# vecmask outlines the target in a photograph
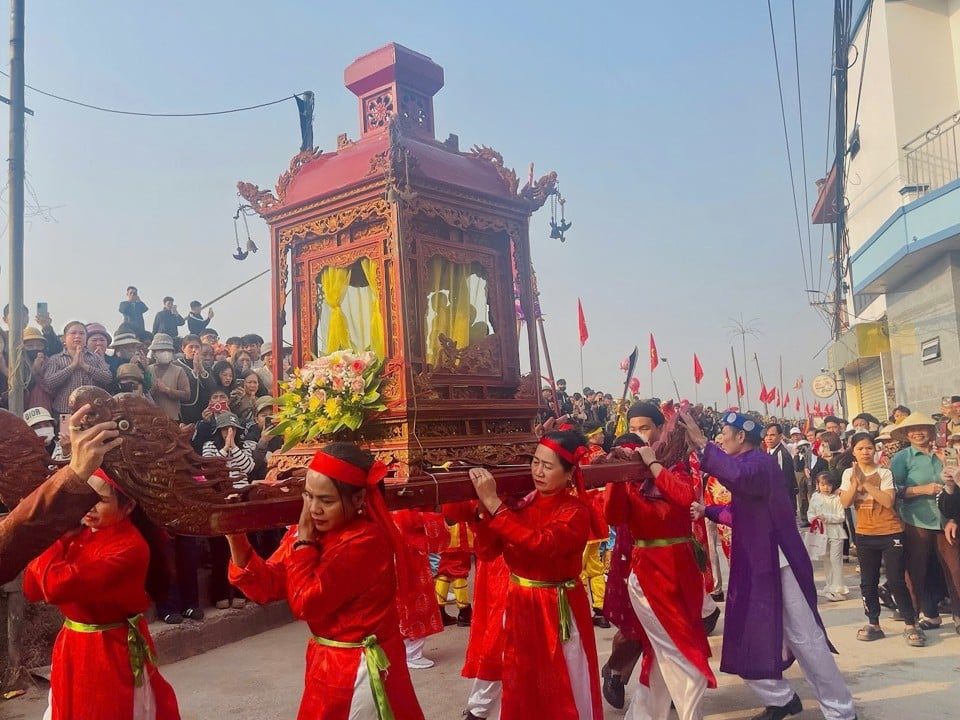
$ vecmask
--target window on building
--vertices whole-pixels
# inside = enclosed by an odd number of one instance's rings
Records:
[[[940,339],[939,336],[925,341],[921,342],[921,361],[925,364],[937,361],[941,359],[941,354]]]

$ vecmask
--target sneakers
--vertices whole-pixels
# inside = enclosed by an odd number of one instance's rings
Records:
[[[832,602],[840,602],[846,599],[844,596],[839,593],[833,592],[825,592],[824,595],[825,598]]]
[[[184,618],[196,621],[202,621],[204,618],[204,613],[202,609],[198,608],[187,608],[182,614]]]
[[[607,702],[613,707],[619,710],[623,710],[625,703],[625,687],[620,674],[614,674],[607,665],[604,665],[601,672],[603,680],[602,685],[602,693]]]
[[[231,607],[235,609],[240,609],[246,606],[247,598],[237,597],[232,599],[231,603]]]
[[[458,616],[456,620],[456,625],[459,627],[470,627],[472,619],[472,607],[469,605],[459,609]]]
[[[216,609],[221,610],[225,610],[230,608],[230,599],[224,599],[222,600],[216,600],[215,605]]]
[[[712,593],[711,592],[711,597],[715,602],[719,603],[725,601],[725,596],[723,590],[718,590]]]
[[[787,717],[798,714],[802,711],[802,704],[798,695],[794,693],[793,697],[787,705],[781,706],[768,706],[760,713],[754,716],[751,720],[782,720]]]
[[[407,659],[407,665],[409,669],[427,669],[431,668],[435,665],[434,661],[422,656],[415,659]]]
[[[167,624],[174,625],[181,624],[185,618],[181,614],[177,613],[171,613],[166,615],[162,618],[163,622]]]

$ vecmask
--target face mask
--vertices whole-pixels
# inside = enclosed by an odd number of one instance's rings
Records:
[[[173,362],[174,353],[170,351],[159,351],[154,353],[154,357],[158,364],[169,364]]]
[[[34,350],[26,350],[24,353],[27,359],[31,362],[35,360],[39,352],[40,351]]]
[[[36,435],[42,439],[43,439],[44,443],[48,443],[53,439],[55,434],[53,428],[47,427],[39,428],[35,430]]]

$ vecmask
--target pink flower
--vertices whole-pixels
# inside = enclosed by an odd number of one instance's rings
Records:
[[[321,403],[325,403],[327,398],[326,393],[323,389],[317,389],[313,392],[313,396],[317,398]]]
[[[626,358],[621,361],[619,366],[620,368],[623,372],[627,372],[629,369],[629,358]]]
[[[350,388],[353,393],[358,394],[362,394],[365,389],[365,381],[361,378],[356,378],[351,381]]]
[[[344,387],[344,381],[341,376],[336,376],[331,379],[330,384],[334,391],[342,391]]]
[[[366,364],[363,360],[359,359],[355,359],[350,365],[350,369],[354,374],[359,375],[363,373],[366,368]]]

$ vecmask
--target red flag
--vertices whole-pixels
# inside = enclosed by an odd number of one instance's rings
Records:
[[[776,388],[773,392],[774,398],[774,403],[777,408],[782,406],[780,389]]]
[[[831,404],[827,404],[824,408],[824,412],[828,415],[833,415],[834,413],[834,407],[832,403]]]
[[[795,400],[795,409],[798,413],[801,409],[800,398],[798,395]],[[809,416],[809,411],[808,414]]]
[[[700,384],[704,376],[703,370],[699,360],[696,354],[694,354],[693,361],[694,375],[695,383]]]
[[[581,347],[585,344],[589,336],[581,301],[578,297],[578,314],[579,336]]]
[[[741,396],[745,395],[744,383],[742,377],[738,375],[737,382],[738,395]]]
[[[782,402],[782,407],[786,408],[789,406],[790,400],[789,396],[789,392],[787,392],[784,396]]]
[[[778,401],[778,390],[775,388],[771,388],[768,393],[767,398],[768,403],[776,404]]]
[[[650,353],[650,371],[653,372],[659,364],[659,357],[652,332],[649,339]]]
[[[728,369],[725,368],[724,389],[725,394],[729,394],[732,388],[731,381]]]
[[[821,413],[821,405],[819,401],[815,401],[814,406],[814,413],[819,414]]]
[[[762,384],[759,397],[760,402],[765,404],[769,402],[768,396],[768,392],[765,384]]]
[[[808,417],[812,415],[811,410],[809,403],[807,403],[806,406],[806,414]]]

